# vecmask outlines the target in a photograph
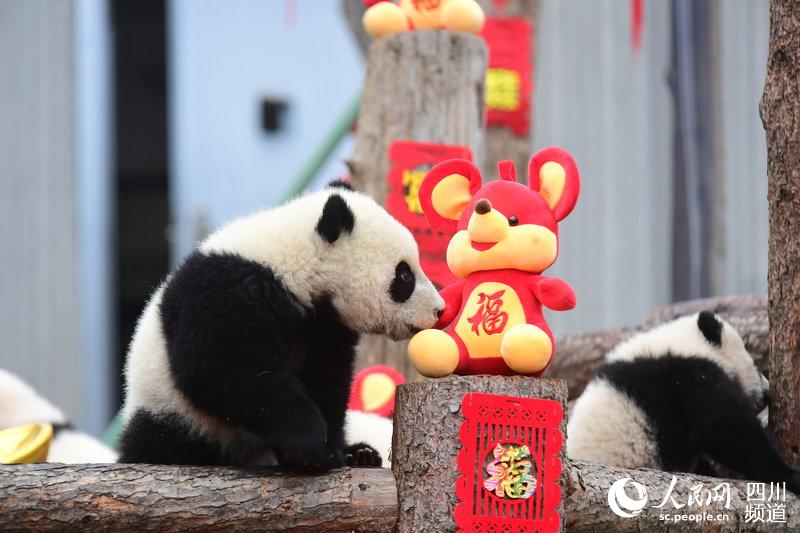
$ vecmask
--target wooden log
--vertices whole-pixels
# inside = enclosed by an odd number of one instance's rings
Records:
[[[641,327],[636,326],[615,328],[593,332],[560,336],[556,341],[557,351],[556,356],[545,373],[545,377],[555,377],[565,379],[568,385],[570,399],[576,398],[580,395],[607,352],[619,343],[639,332],[659,324],[687,314],[708,310],[717,313],[729,322],[741,335],[757,366],[769,377],[769,371],[767,363],[769,322],[767,316],[766,297],[762,295],[739,296],[701,299],[659,307],[647,318],[645,326]]]
[[[279,477],[269,470],[135,465],[0,465],[0,531],[68,531],[267,531],[395,531],[398,510],[395,480],[388,469],[342,469],[317,478],[287,475]],[[723,482],[731,485],[731,509],[726,509],[717,501],[702,507],[703,512],[729,514],[726,523],[671,524],[659,519],[660,511],[671,512],[671,504],[663,509],[651,507],[661,502],[672,480],[672,474],[653,470],[628,470],[582,461],[569,461],[564,482],[565,513],[561,517],[567,531],[651,531],[663,528],[709,530],[797,531],[800,526],[800,499],[786,493],[786,524],[745,523],[747,481],[718,479],[684,474],[676,475],[675,498],[680,504],[687,501],[689,491],[700,482],[708,490]],[[607,501],[610,484],[626,477],[643,484],[648,491],[649,505],[637,518],[620,518],[610,511]],[[436,528],[417,531],[453,531],[449,502],[440,498],[430,502],[435,511],[443,514]],[[420,472],[430,465],[429,475],[436,474],[440,455],[453,450],[448,440],[435,442],[446,449],[432,456],[413,466]],[[450,425],[458,413],[458,403],[447,399],[442,405],[456,413],[439,419]],[[405,513],[413,512],[414,501],[405,500]],[[439,493],[419,494],[420,499]],[[412,438],[422,443],[422,436]]]
[[[797,118],[800,114],[800,93],[797,82],[800,77],[800,17],[796,0],[770,0],[770,36],[766,80],[760,107],[761,116],[766,133],[769,215],[768,280],[770,334],[770,378],[771,394],[769,428],[782,455],[792,464],[800,467],[800,440],[797,435],[800,427],[800,305],[800,236],[800,129]]]
[[[365,87],[357,129],[355,149],[348,162],[353,185],[381,202],[385,201],[388,189],[386,178],[390,167],[388,153],[391,144],[397,140],[443,143],[470,147],[478,166],[482,162],[484,146],[484,84],[487,61],[486,47],[482,39],[475,35],[438,30],[416,30],[392,35],[375,40],[369,47]],[[361,342],[359,367],[375,364],[391,364],[411,378],[418,375],[406,358],[406,343],[397,343],[382,337],[368,336]]]
[[[461,447],[458,434],[463,418],[459,408],[463,397],[467,392],[477,392],[558,400],[566,410],[567,390],[563,380],[522,377],[478,376],[452,376],[445,378],[401,385],[397,390],[392,455],[392,463],[398,490],[398,532],[438,531],[436,532],[454,531],[453,512],[458,501],[455,494],[455,485],[459,472],[456,462],[456,456]],[[561,429],[565,435],[566,417]],[[562,448],[561,456],[563,461],[565,452]]]
[[[566,480],[566,530],[572,532],[612,531],[616,532],[665,530],[676,531],[800,531],[800,499],[786,491],[785,523],[747,522],[747,481],[715,478],[686,474],[674,474],[662,471],[643,469],[624,469],[583,461],[571,461]],[[626,477],[645,486],[648,502],[640,514],[632,518],[623,518],[613,513],[608,504],[608,493],[612,483]],[[726,515],[726,520],[714,521],[706,520],[697,522],[666,520],[659,518],[664,514],[697,514]],[[722,483],[730,485],[730,505],[727,509],[724,501],[706,502],[708,492]],[[703,483],[703,501],[701,505],[688,506],[689,495],[696,485]],[[685,506],[678,510],[669,500],[663,507],[654,507],[662,503],[671,485],[673,474],[676,481],[671,493],[677,503]]]
[[[724,317],[728,320],[756,314],[766,313],[767,305],[767,296],[760,294],[742,295],[706,298],[684,301],[658,307],[651,312],[647,319],[647,325],[651,326],[670,321],[685,315],[705,311],[711,311]]]
[[[283,530],[317,532],[322,531],[394,531],[397,513],[395,484],[389,469],[341,469],[322,476],[271,475],[270,470],[138,465],[43,465],[0,465],[0,531],[19,531],[55,532],[96,530],[111,531],[268,531]]]

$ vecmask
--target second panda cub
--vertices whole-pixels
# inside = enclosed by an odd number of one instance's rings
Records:
[[[758,418],[758,413],[767,405],[768,383],[756,367],[741,338],[729,324],[710,312],[702,312],[672,321],[625,341],[607,354],[605,361],[569,413],[567,452],[571,458],[588,460],[626,468],[641,467],[716,476],[720,466],[750,479],[767,482],[785,482],[789,490],[800,494],[800,473],[785,463],[771,443]]]
[[[129,350],[126,368],[125,426],[120,442],[120,462],[217,465],[282,465],[311,472],[349,464],[374,465],[381,463],[363,444],[346,445],[344,424],[357,342],[361,333],[381,333],[400,340],[435,323],[445,304],[420,268],[414,236],[373,200],[338,182],[319,192],[229,223],[207,238],[156,291],[141,316]]]

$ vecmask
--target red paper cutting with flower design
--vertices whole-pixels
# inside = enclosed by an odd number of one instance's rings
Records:
[[[386,209],[413,233],[419,247],[421,267],[427,276],[440,288],[450,285],[458,280],[450,271],[446,264],[445,255],[451,235],[431,227],[422,211],[418,195],[420,183],[428,171],[437,163],[454,158],[473,160],[470,148],[460,146],[418,142],[406,140],[399,140],[392,143],[389,150],[390,171],[387,177],[389,191],[386,200]]]
[[[530,117],[532,85],[532,48],[531,41],[532,25],[527,19],[512,17],[488,17],[481,34],[485,39],[489,52],[488,67],[486,81],[487,126],[507,126],[519,136],[527,135],[530,128]]]
[[[454,518],[460,532],[478,533],[483,532],[509,533],[513,532],[550,533],[559,531],[560,517],[557,510],[562,495],[558,482],[562,472],[562,464],[559,456],[563,443],[563,437],[560,429],[563,418],[563,409],[557,401],[475,393],[468,393],[462,400],[462,412],[465,418],[460,431],[461,449],[458,454],[457,461],[461,475],[457,480],[456,492],[459,502],[454,512]]]

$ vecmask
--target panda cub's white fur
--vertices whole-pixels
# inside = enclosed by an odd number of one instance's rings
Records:
[[[391,458],[390,454],[391,448],[393,429],[393,420],[379,415],[355,410],[348,410],[346,416],[346,433],[348,442],[363,442],[374,448],[379,453],[383,460],[383,466],[387,468],[391,467]]]
[[[768,382],[756,367],[740,336],[728,323],[708,311],[675,320],[635,336],[619,345],[607,354],[603,363],[569,413],[567,431],[567,453],[571,458],[598,462],[626,468],[643,467],[711,475],[718,475],[721,469],[752,479],[777,482],[786,481],[789,490],[800,491],[800,475],[782,460],[768,439],[758,418],[768,399]]]
[[[35,391],[32,387],[17,376],[0,368],[0,430],[32,422],[49,423],[55,427],[54,437],[50,445],[47,458],[48,462],[73,464],[80,463],[110,463],[116,461],[116,453],[96,439],[80,431],[66,427],[67,419],[63,412]]]

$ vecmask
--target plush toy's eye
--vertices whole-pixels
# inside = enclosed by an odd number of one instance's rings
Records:
[[[395,268],[395,274],[389,288],[390,295],[395,302],[401,303],[407,301],[410,297],[414,290],[415,284],[415,276],[411,268],[408,263],[404,261],[400,261]]]
[[[517,216],[513,215],[509,217],[508,218],[509,223],[511,226],[515,226],[517,225],[519,221]]]

